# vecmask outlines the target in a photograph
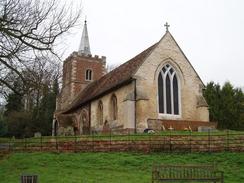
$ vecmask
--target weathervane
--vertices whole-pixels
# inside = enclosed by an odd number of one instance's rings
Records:
[[[170,26],[167,21],[164,25],[166,28],[166,32],[168,32],[168,29]]]

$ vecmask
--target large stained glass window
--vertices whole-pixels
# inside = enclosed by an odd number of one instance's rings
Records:
[[[158,99],[159,109],[159,113],[177,115],[179,115],[179,83],[176,73],[174,69],[171,65],[167,64],[162,68],[162,69],[159,74],[158,79]]]

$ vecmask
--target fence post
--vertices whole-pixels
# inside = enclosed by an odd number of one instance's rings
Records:
[[[165,152],[165,140],[166,142],[165,137],[166,139],[165,135],[161,134],[163,135],[163,152]]]
[[[76,154],[77,150],[77,146],[76,148],[77,144],[76,145],[77,141],[76,135],[75,133],[74,146],[74,151]]]
[[[127,137],[128,135],[127,142],[128,142],[127,145],[127,150],[130,151],[131,150],[130,145],[131,144],[130,139],[130,130],[128,130],[128,132]]]
[[[24,139],[25,147],[25,152],[27,148],[27,141],[25,137]]]
[[[171,137],[171,129],[170,132],[170,137],[169,142],[170,148],[170,152],[172,152],[172,148]]]
[[[58,147],[57,136],[55,136],[56,149],[58,152]]]
[[[41,148],[41,152],[42,150],[42,135],[40,138]]]
[[[110,128],[110,142],[109,147],[109,151],[111,151],[111,140],[112,136],[111,138],[112,133],[111,135],[112,131],[111,133],[112,130]]]
[[[227,145],[226,150],[229,151],[229,130],[227,130],[226,133],[226,138],[227,142],[226,140],[226,147]]]
[[[189,133],[190,131],[189,138],[189,146],[190,154],[192,151],[192,144],[191,146],[192,134],[190,130]]]
[[[151,140],[151,134],[148,134],[149,140],[149,150],[147,151],[151,152],[152,147]]]
[[[77,152],[77,137],[75,133],[75,145],[74,143],[75,147],[75,150],[73,151]]]
[[[11,150],[11,138],[9,138],[9,144],[8,142],[9,148],[9,153]]]
[[[211,143],[210,134],[210,129],[208,129],[208,150],[209,154],[211,151],[211,147],[209,146],[211,146],[210,141]]]
[[[94,132],[92,132],[92,145],[93,153],[95,151],[94,146]]]
[[[128,141],[130,141],[130,131],[128,129]]]
[[[12,150],[14,153],[15,149],[15,138],[12,138],[12,142],[13,140],[12,145]]]

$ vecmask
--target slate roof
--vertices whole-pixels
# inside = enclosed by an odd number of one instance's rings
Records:
[[[84,90],[80,92],[74,100],[68,107],[66,110],[62,111],[62,113],[67,113],[71,112],[75,110],[86,103],[95,99],[114,89],[126,84],[127,84],[133,80],[133,76],[138,69],[144,61],[152,51],[157,45],[159,43],[155,43],[155,44],[151,46],[133,58],[116,68],[102,77],[98,80],[94,81],[87,86]]]

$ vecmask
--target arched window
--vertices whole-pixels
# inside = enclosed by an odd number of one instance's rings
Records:
[[[90,69],[88,69],[86,70],[85,79],[89,81],[92,80],[92,70]]]
[[[103,122],[103,105],[102,101],[99,101],[98,106],[98,120],[99,124],[101,124],[102,126]]]
[[[175,115],[179,115],[179,83],[176,72],[172,66],[168,64],[166,64],[162,69],[159,74],[158,79],[158,99],[159,109],[159,113]]]
[[[111,118],[112,120],[116,120],[117,118],[118,112],[117,101],[117,97],[113,94],[111,98]]]

